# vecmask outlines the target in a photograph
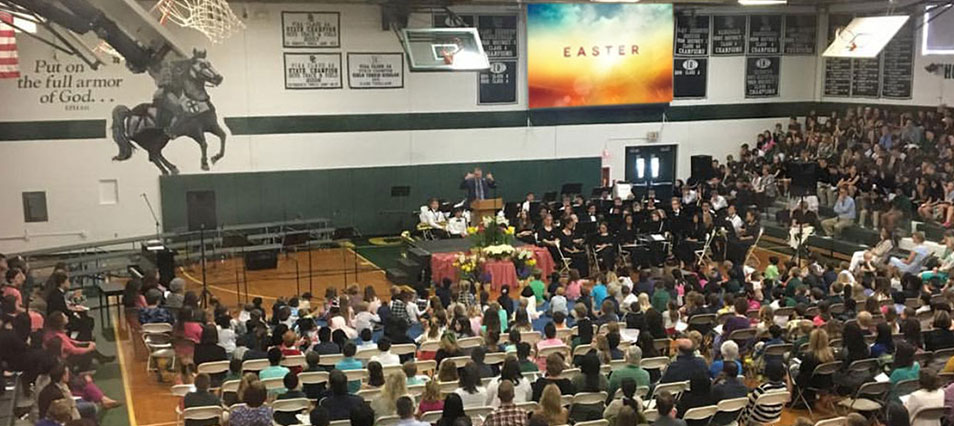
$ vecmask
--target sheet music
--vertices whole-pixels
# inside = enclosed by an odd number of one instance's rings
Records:
[[[873,378],[877,382],[886,382],[890,381],[890,378],[883,372]]]

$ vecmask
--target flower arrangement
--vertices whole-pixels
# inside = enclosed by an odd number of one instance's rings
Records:
[[[506,218],[495,216],[485,216],[479,226],[468,230],[472,243],[473,247],[481,248],[493,246],[506,245],[511,246],[511,251],[514,239],[515,231],[514,227],[510,226]]]
[[[487,257],[492,259],[499,260],[504,259],[511,256],[515,251],[514,247],[509,244],[497,244],[495,245],[487,246],[480,249],[480,252]]]
[[[520,248],[515,250],[512,258],[515,265],[518,277],[522,280],[528,278],[533,272],[537,263],[532,251],[524,248]]]
[[[453,264],[457,270],[459,279],[467,279],[471,281],[476,281],[477,275],[482,259],[476,254],[459,253],[456,257]]]

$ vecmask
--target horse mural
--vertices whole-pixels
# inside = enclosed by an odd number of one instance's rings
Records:
[[[184,135],[197,142],[201,150],[201,170],[210,170],[207,154],[207,145],[205,133],[211,133],[218,137],[220,144],[219,151],[211,159],[213,164],[223,157],[227,135],[223,127],[219,125],[216,111],[205,88],[218,86],[223,80],[207,59],[205,50],[194,50],[192,58],[174,61],[163,67],[156,79],[159,86],[152,103],[142,103],[131,109],[124,105],[116,106],[112,113],[112,136],[119,149],[119,153],[113,157],[113,161],[124,161],[131,158],[134,149],[133,142],[149,154],[149,161],[156,165],[163,175],[179,173],[178,168],[162,156],[162,150],[170,141]]]

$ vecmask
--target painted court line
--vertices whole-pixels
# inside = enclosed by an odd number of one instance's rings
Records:
[[[121,313],[117,310],[116,315],[112,315],[111,319],[116,345],[117,358],[119,363],[125,398],[125,403],[129,424],[131,426],[137,426],[133,401],[130,385],[128,379],[129,375],[127,371],[119,333],[119,328],[117,322],[117,318]]]

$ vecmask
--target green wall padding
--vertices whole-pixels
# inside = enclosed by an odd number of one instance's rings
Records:
[[[459,188],[462,177],[476,165],[493,174],[499,185],[496,195],[507,201],[521,201],[527,191],[533,191],[539,198],[547,191],[559,191],[563,183],[582,183],[587,197],[591,189],[599,185],[602,160],[598,157],[564,159],[515,161],[334,169],[161,176],[160,181],[163,227],[166,232],[187,230],[186,195],[188,191],[213,190],[216,194],[216,208],[219,226],[320,217],[329,218],[335,227],[355,226],[362,235],[395,234],[416,224],[414,213],[430,196],[457,202],[466,196]],[[410,195],[406,197],[391,197],[391,186],[410,186]]]

